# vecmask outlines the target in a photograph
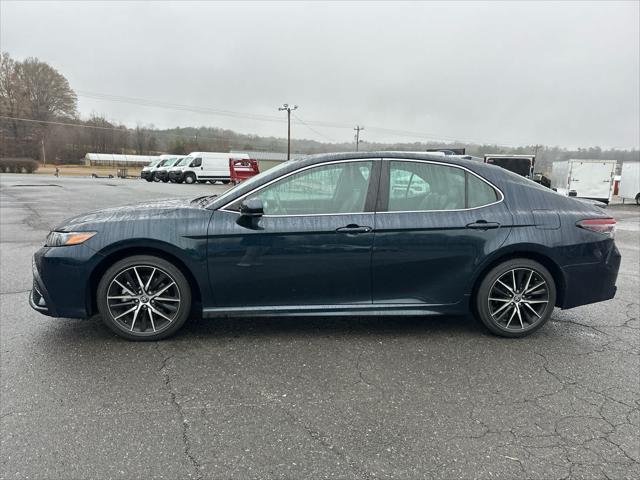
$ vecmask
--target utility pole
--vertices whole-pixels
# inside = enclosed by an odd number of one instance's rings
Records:
[[[293,107],[289,106],[290,105],[286,103],[282,105],[284,106],[278,108],[279,111],[287,111],[288,131],[288,139],[287,156],[287,160],[291,159],[290,158],[290,152],[291,134],[291,130],[290,126],[291,124],[290,120],[291,116],[291,111],[298,109],[298,105],[294,105]]]
[[[43,162],[43,166],[46,166],[46,155],[44,141],[44,137],[42,137],[41,140],[42,156]]]
[[[364,130],[365,128],[358,125],[353,129],[356,131],[355,139],[356,145],[356,151],[359,151],[360,135],[360,131]]]

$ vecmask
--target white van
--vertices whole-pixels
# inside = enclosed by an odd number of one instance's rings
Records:
[[[154,161],[142,170],[145,174],[144,178],[149,182],[154,181],[158,182],[160,179],[156,174],[162,167],[168,164],[172,159],[174,162],[178,155],[165,154],[158,156],[158,161]]]
[[[249,155],[245,154],[210,152],[192,152],[181,162],[169,171],[169,179],[174,182],[191,184],[197,182],[203,183],[207,181],[214,183],[219,180],[226,185],[230,182],[229,159],[249,159]]]
[[[140,175],[142,179],[144,179],[148,181],[149,182],[153,181],[153,171],[158,164],[163,161],[162,159],[158,157],[158,158],[149,163],[147,166],[143,167],[143,168]]]
[[[165,183],[169,182],[169,174],[168,176],[169,169],[173,167],[178,163],[185,157],[182,156],[172,156],[169,158],[164,160],[161,165],[157,165],[154,174],[154,181],[161,181]]]

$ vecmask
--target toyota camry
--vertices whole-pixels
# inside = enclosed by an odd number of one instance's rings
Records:
[[[615,222],[604,210],[574,198],[565,197],[506,170],[471,159],[402,152],[363,152],[312,156],[280,164],[220,195],[184,200],[171,200],[105,209],[72,218],[51,231],[44,246],[34,255],[31,307],[52,317],[87,318],[96,314],[117,334],[130,340],[156,340],[175,334],[191,315],[205,317],[231,316],[380,315],[457,315],[471,312],[490,332],[507,337],[523,337],[544,326],[555,307],[566,309],[613,298],[621,258],[614,242]]]

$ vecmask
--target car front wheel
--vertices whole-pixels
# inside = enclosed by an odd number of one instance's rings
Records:
[[[480,321],[493,333],[501,336],[514,338],[527,336],[542,327],[549,319],[554,309],[556,298],[556,287],[552,276],[544,266],[532,260],[522,258],[507,261],[495,267],[485,275],[477,291],[475,301],[475,310]]]
[[[171,263],[159,257],[142,255],[128,257],[118,261],[105,272],[97,288],[96,296],[98,308],[104,323],[113,331],[120,336],[130,340],[144,341],[164,339],[172,335],[187,321],[191,306],[191,293],[189,284],[183,273]]]

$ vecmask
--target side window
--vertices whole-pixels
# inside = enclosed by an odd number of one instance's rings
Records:
[[[467,173],[467,207],[470,208],[486,205],[497,201],[498,197],[495,189],[479,178],[472,174]]]
[[[248,197],[262,200],[265,215],[306,215],[352,213],[358,213],[364,211],[372,165],[372,161],[360,161],[356,162],[345,162],[315,167],[292,175],[261,189]],[[241,201],[237,201],[229,208],[238,211]]]
[[[465,171],[458,168],[430,163],[405,161],[390,161],[390,168],[389,202],[388,211],[452,210],[465,208]]]
[[[190,166],[191,167],[200,167],[202,164],[202,158],[197,158],[193,160]]]

